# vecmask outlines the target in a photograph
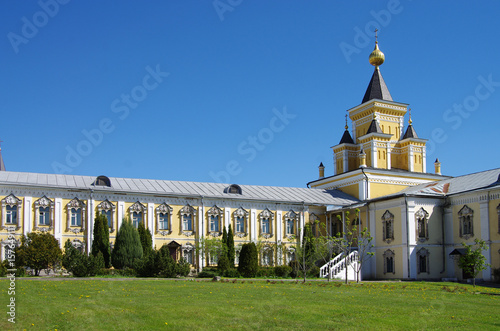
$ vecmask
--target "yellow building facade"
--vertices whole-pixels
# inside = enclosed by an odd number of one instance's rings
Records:
[[[83,251],[90,252],[95,214],[106,214],[112,245],[124,218],[130,218],[136,227],[141,221],[153,234],[153,247],[159,248],[166,245],[175,259],[184,258],[197,270],[216,262],[197,249],[205,238],[220,238],[224,227],[232,227],[237,252],[243,243],[252,242],[258,245],[261,265],[268,266],[287,264],[294,259],[294,244],[302,237],[305,224],[310,223],[316,236],[334,236],[343,231],[349,222],[370,231],[375,246],[370,250],[376,254],[363,265],[362,278],[379,279],[463,279],[468,278],[457,265],[458,256],[463,253],[462,243],[472,244],[478,238],[486,242],[488,250],[483,252],[490,266],[478,277],[491,281],[493,268],[500,268],[500,168],[453,178],[441,175],[441,165],[437,159],[432,173],[427,171],[426,139],[419,138],[411,119],[411,111],[408,104],[394,101],[379,69],[385,59],[377,44],[369,59],[374,71],[360,105],[347,110],[345,129],[338,144],[333,146],[333,175],[325,177],[325,166],[321,162],[318,178],[308,183],[306,188],[277,187],[122,178],[11,172],[6,170],[0,153],[0,193],[2,225],[0,230],[1,256],[4,260],[9,236],[13,236],[19,245],[22,236],[34,231],[53,233],[62,248],[67,240]],[[336,257],[321,268],[323,277],[329,276],[342,257]]]

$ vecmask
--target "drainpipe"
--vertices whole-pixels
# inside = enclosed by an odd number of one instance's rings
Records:
[[[406,224],[407,244],[407,254],[408,268],[407,273],[408,271],[408,279],[410,279],[411,273],[410,252],[409,247],[410,243],[409,242],[410,238],[409,231],[409,218],[408,201],[408,197],[406,193],[404,195],[405,199],[406,217]]]

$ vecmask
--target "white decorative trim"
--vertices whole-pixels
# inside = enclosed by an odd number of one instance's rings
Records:
[[[467,240],[472,237],[474,237],[474,229],[473,214],[473,210],[466,205],[465,204],[459,212],[458,211],[459,221],[459,236]],[[466,233],[463,232],[468,232]]]
[[[110,219],[111,227],[109,227],[109,233],[113,233],[115,230],[114,226],[115,222],[114,218],[116,206],[107,199],[103,201],[97,206],[97,208],[100,214],[103,211],[111,211],[110,216],[111,214],[111,221]]]
[[[248,233],[247,228],[248,230],[248,222],[249,212],[240,206],[239,208],[234,211],[233,213],[234,231],[234,235],[240,238],[246,237]],[[239,231],[237,231],[237,226],[238,218],[243,218],[243,232]]]
[[[171,221],[173,208],[166,204],[167,203],[163,203],[156,208],[155,207],[156,221],[156,233],[161,235],[164,236],[168,235],[172,233],[172,225]],[[167,219],[168,229],[160,229],[160,217],[162,214],[167,215]]]
[[[44,195],[44,196],[34,202],[35,210],[34,230],[36,231],[47,232],[52,231],[54,227],[53,225],[54,219],[54,203],[53,201],[49,199]],[[49,225],[40,225],[39,222],[40,212],[40,208],[46,208],[49,207]]]
[[[75,197],[66,205],[67,213],[67,231],[72,232],[76,234],[81,232],[85,232],[86,216],[86,206],[84,202],[76,197]],[[71,225],[72,209],[79,211],[81,219],[80,218],[81,225],[79,226],[75,225],[75,226]]]
[[[213,205],[207,212],[207,224],[208,228],[207,231],[210,236],[215,237],[222,235],[222,226],[223,222],[222,221],[224,213],[223,210],[216,205]],[[211,228],[212,217],[215,217],[217,224],[218,231],[212,231]]]
[[[383,239],[387,244],[391,243],[394,239],[394,215],[388,210],[386,210],[382,217],[383,229]]]
[[[260,213],[259,214],[259,230],[260,236],[266,239],[272,238],[273,234],[274,213],[272,212],[267,208]],[[263,232],[262,227],[262,223],[264,219],[268,219],[269,221],[269,232],[265,233]]]
[[[18,198],[12,193],[1,200],[2,208],[2,219],[1,228],[4,229],[9,228],[9,231],[13,231],[17,230],[21,228],[21,218],[20,220],[21,212],[22,200]],[[16,207],[16,216],[15,223],[7,223],[7,207]]]
[[[195,233],[194,229],[194,225],[196,214],[196,210],[191,205],[187,204],[182,208],[181,208],[179,212],[180,216],[180,222],[181,222],[180,226],[181,230],[181,234],[185,236],[191,236]],[[188,217],[186,216],[191,216],[191,230],[184,230],[183,227],[184,217]],[[200,213],[200,217],[202,216]]]

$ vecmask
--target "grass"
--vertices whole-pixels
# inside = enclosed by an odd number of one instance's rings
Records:
[[[16,279],[16,324],[9,323],[5,314],[0,323],[0,330],[147,330],[170,329],[248,329],[367,329],[493,329],[499,327],[498,313],[500,309],[500,289],[449,283],[401,282],[387,283],[383,282],[345,285],[337,282],[314,282],[302,283],[274,281],[244,281],[240,280],[217,283],[205,281],[181,281],[158,279],[58,279],[21,279]],[[0,282],[2,307],[7,311],[9,282],[3,278]],[[491,294],[475,294],[479,292]]]

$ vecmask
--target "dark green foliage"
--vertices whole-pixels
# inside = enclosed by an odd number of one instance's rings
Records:
[[[274,278],[275,276],[275,268],[273,267],[260,267],[257,273],[257,277],[261,277]]]
[[[223,228],[222,239],[222,244],[226,246],[227,248],[227,237],[228,239],[227,233],[225,225]]]
[[[473,285],[475,288],[475,280],[480,271],[485,270],[489,265],[486,261],[486,259],[482,252],[483,250],[487,250],[488,248],[484,240],[475,239],[475,243],[472,245],[469,245],[463,242],[462,244],[466,251],[463,255],[461,255],[458,262],[458,266],[463,269],[467,273],[473,276]],[[473,246],[476,248],[472,249]]]
[[[71,244],[69,240],[65,243],[65,251],[63,255],[62,262],[63,267],[73,274],[73,276],[78,277],[94,276],[100,273],[105,266],[103,255],[99,250],[96,257],[92,254],[88,256],[75,248]]]
[[[177,274],[180,276],[184,277],[188,276],[191,270],[191,266],[190,265],[185,259],[181,259],[177,264]]]
[[[227,254],[230,268],[234,268],[235,254],[234,236],[233,233],[231,226],[230,224],[227,236]]]
[[[289,266],[291,267],[292,271],[290,272],[290,276],[293,278],[297,278],[299,276],[299,272],[300,266],[299,262],[295,260],[291,261],[290,260]]]
[[[221,254],[219,257],[217,266],[219,273],[223,274],[224,272],[230,268],[229,262],[228,258],[226,254]]]
[[[149,229],[145,229],[144,222],[140,222],[138,228],[141,244],[143,251],[143,256],[147,256],[152,253],[153,250],[152,245],[152,235]]]
[[[171,278],[176,277],[177,273],[177,265],[170,254],[168,246],[164,245],[159,249],[157,256],[157,260],[156,264],[158,269],[158,277]]]
[[[292,273],[292,267],[285,265],[281,266],[276,266],[274,269],[275,274],[277,277],[286,278]]]
[[[158,259],[158,252],[153,250],[152,252],[147,255],[143,256],[143,258],[139,260],[136,261],[135,268],[139,277],[153,277],[157,276],[158,272],[158,267],[157,263]]]
[[[243,277],[255,277],[259,268],[258,263],[258,256],[257,249],[255,243],[247,243],[242,245],[242,248],[240,253],[238,271]]]
[[[106,216],[97,212],[94,222],[93,237],[92,248],[91,252],[92,256],[97,257],[99,252],[102,254],[104,263],[106,268],[109,268],[111,263],[110,259],[110,255],[109,234],[108,221]]]
[[[224,277],[235,278],[239,278],[241,276],[237,269],[233,268],[229,268],[231,269],[226,270],[223,275]]]
[[[218,276],[218,272],[214,271],[209,271],[211,270],[206,271],[204,270],[198,274],[198,278],[212,278],[216,276]]]
[[[7,269],[9,269],[8,262],[9,264],[8,260],[4,260],[0,265],[0,277],[2,277],[6,276],[7,273]]]
[[[125,218],[118,232],[111,258],[113,266],[117,269],[132,268],[134,267],[135,260],[141,259],[143,255],[143,251],[138,231],[132,226],[130,219]]]
[[[309,269],[307,275],[309,276],[307,277],[319,278],[320,272],[320,267],[319,267],[315,265],[313,267]]]
[[[27,236],[23,236],[21,240],[21,246],[16,248],[16,266],[19,267],[26,266],[32,268],[35,272],[35,276],[39,275],[40,270],[45,269],[53,268],[61,261],[62,253],[58,242],[54,237],[54,236],[48,233],[42,233],[31,232]]]

